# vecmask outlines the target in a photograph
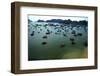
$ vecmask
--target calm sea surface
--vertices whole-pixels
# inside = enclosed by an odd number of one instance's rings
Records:
[[[87,58],[87,30],[86,28],[88,27],[85,27],[85,29],[82,27],[71,27],[70,25],[66,25],[61,27],[61,25],[53,26],[51,26],[46,23],[33,23],[33,22],[28,25],[28,59],[31,60],[41,60],[58,59],[71,59],[78,58],[76,59],[83,58]]]

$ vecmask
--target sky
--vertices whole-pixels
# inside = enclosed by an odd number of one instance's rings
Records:
[[[88,17],[78,16],[59,16],[47,15],[28,15],[28,19],[29,19],[33,21],[42,20],[47,21],[45,20],[55,19],[59,19],[66,20],[71,19],[73,21],[77,21],[84,20],[88,21]]]

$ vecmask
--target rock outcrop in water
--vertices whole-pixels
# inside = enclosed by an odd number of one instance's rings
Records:
[[[46,42],[42,42],[42,45],[46,45],[48,43]]]
[[[45,32],[45,36],[41,37],[44,39],[48,39],[48,35],[52,34],[53,32],[55,35],[59,35],[60,36],[61,35],[67,38],[69,38],[70,41],[72,45],[75,45],[76,44],[75,40],[77,40],[75,39],[79,37],[77,36],[83,36],[83,32],[81,32],[82,30],[80,29],[84,28],[84,32],[87,32],[87,26],[88,22],[84,20],[82,21],[71,21],[70,19],[66,20],[58,19],[53,19],[45,21],[43,20],[39,20],[35,23],[30,20],[28,20],[29,24],[31,23],[32,25],[33,23],[32,27],[36,30],[38,27],[40,31],[38,31],[38,35],[39,33],[40,35],[43,30],[47,30]],[[30,36],[34,36],[36,32],[37,31],[32,31],[32,34],[31,32]],[[87,46],[87,43],[85,42],[83,42],[84,46]],[[65,45],[63,44],[61,44],[61,47],[65,47]],[[44,42],[42,44],[44,45],[48,43]],[[46,29],[43,29],[43,25],[44,27]],[[49,28],[52,27],[52,29]],[[74,37],[69,37],[72,36]]]

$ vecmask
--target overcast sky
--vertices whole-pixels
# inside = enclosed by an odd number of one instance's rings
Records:
[[[76,16],[50,16],[38,15],[28,15],[28,18],[33,21],[42,20],[47,21],[45,20],[55,19],[59,19],[66,20],[71,19],[72,21],[76,21],[74,20],[78,21],[83,20],[87,20],[88,22],[88,17]]]

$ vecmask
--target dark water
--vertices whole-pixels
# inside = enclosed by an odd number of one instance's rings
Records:
[[[87,27],[82,27],[84,26],[77,25],[77,27],[72,27],[71,25],[67,25],[67,24],[63,26],[62,24],[57,24],[57,26],[49,25],[54,23],[37,22],[31,22],[30,24],[29,22],[28,29],[28,60],[43,60],[60,59],[73,59],[78,58],[76,59],[83,58],[87,58],[87,45],[88,47],[87,40]]]

